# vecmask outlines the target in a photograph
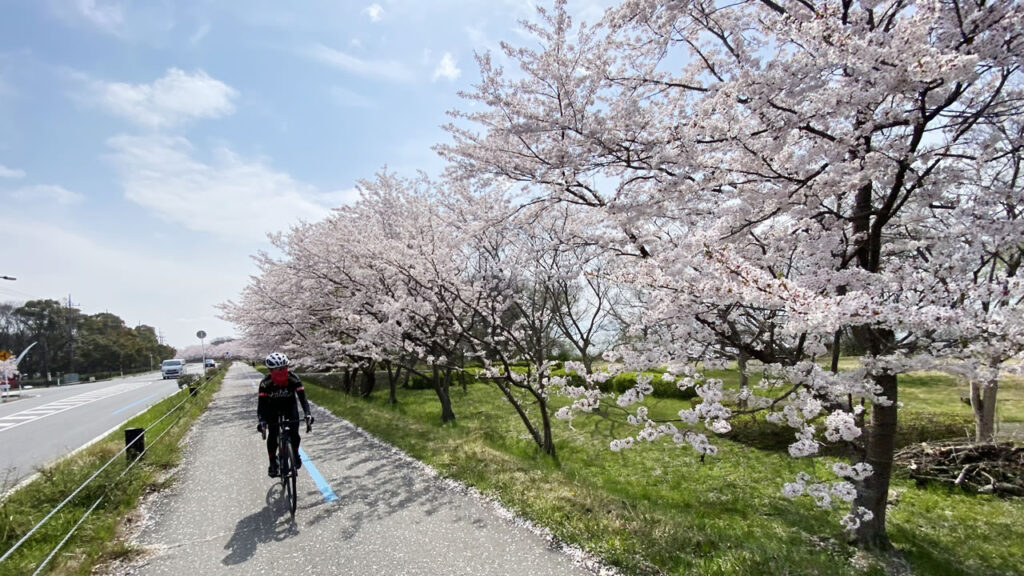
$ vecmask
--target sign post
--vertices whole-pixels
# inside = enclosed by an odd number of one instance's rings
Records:
[[[205,345],[204,340],[207,335],[205,331],[199,330],[196,334],[197,338],[201,339],[202,350],[202,354],[203,358],[202,359],[203,373],[205,376],[206,370],[206,364]]]
[[[13,372],[16,365],[16,361],[12,361],[13,355],[6,350],[0,350],[0,398],[4,402],[6,402],[10,386],[9,379],[13,377]]]

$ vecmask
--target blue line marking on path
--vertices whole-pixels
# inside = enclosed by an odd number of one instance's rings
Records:
[[[339,499],[315,466],[304,450],[300,447],[298,452],[303,465],[316,485],[323,495],[326,502],[331,502]]]
[[[150,399],[158,394],[152,394],[148,396],[135,402],[121,408],[113,412],[112,414],[117,414],[124,411],[129,409]]]

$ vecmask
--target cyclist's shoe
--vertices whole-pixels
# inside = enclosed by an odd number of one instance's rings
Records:
[[[276,461],[272,461],[268,468],[268,476],[272,478],[277,478],[280,474],[278,465]]]
[[[296,469],[297,470],[302,468],[302,460],[300,456],[296,453],[294,460]]]

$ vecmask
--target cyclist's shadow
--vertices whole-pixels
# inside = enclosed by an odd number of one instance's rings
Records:
[[[248,561],[254,554],[258,545],[283,540],[298,535],[298,526],[289,513],[287,504],[282,496],[282,488],[280,483],[274,483],[267,492],[265,507],[259,511],[243,518],[238,521],[234,532],[224,548],[230,552],[221,560],[224,565],[236,565]]]

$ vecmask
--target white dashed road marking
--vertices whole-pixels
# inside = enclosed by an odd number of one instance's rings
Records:
[[[59,400],[42,406],[32,408],[12,415],[0,418],[0,432],[8,430],[17,426],[59,413],[99,400],[140,388],[149,384],[149,382],[133,382],[110,387]]]

